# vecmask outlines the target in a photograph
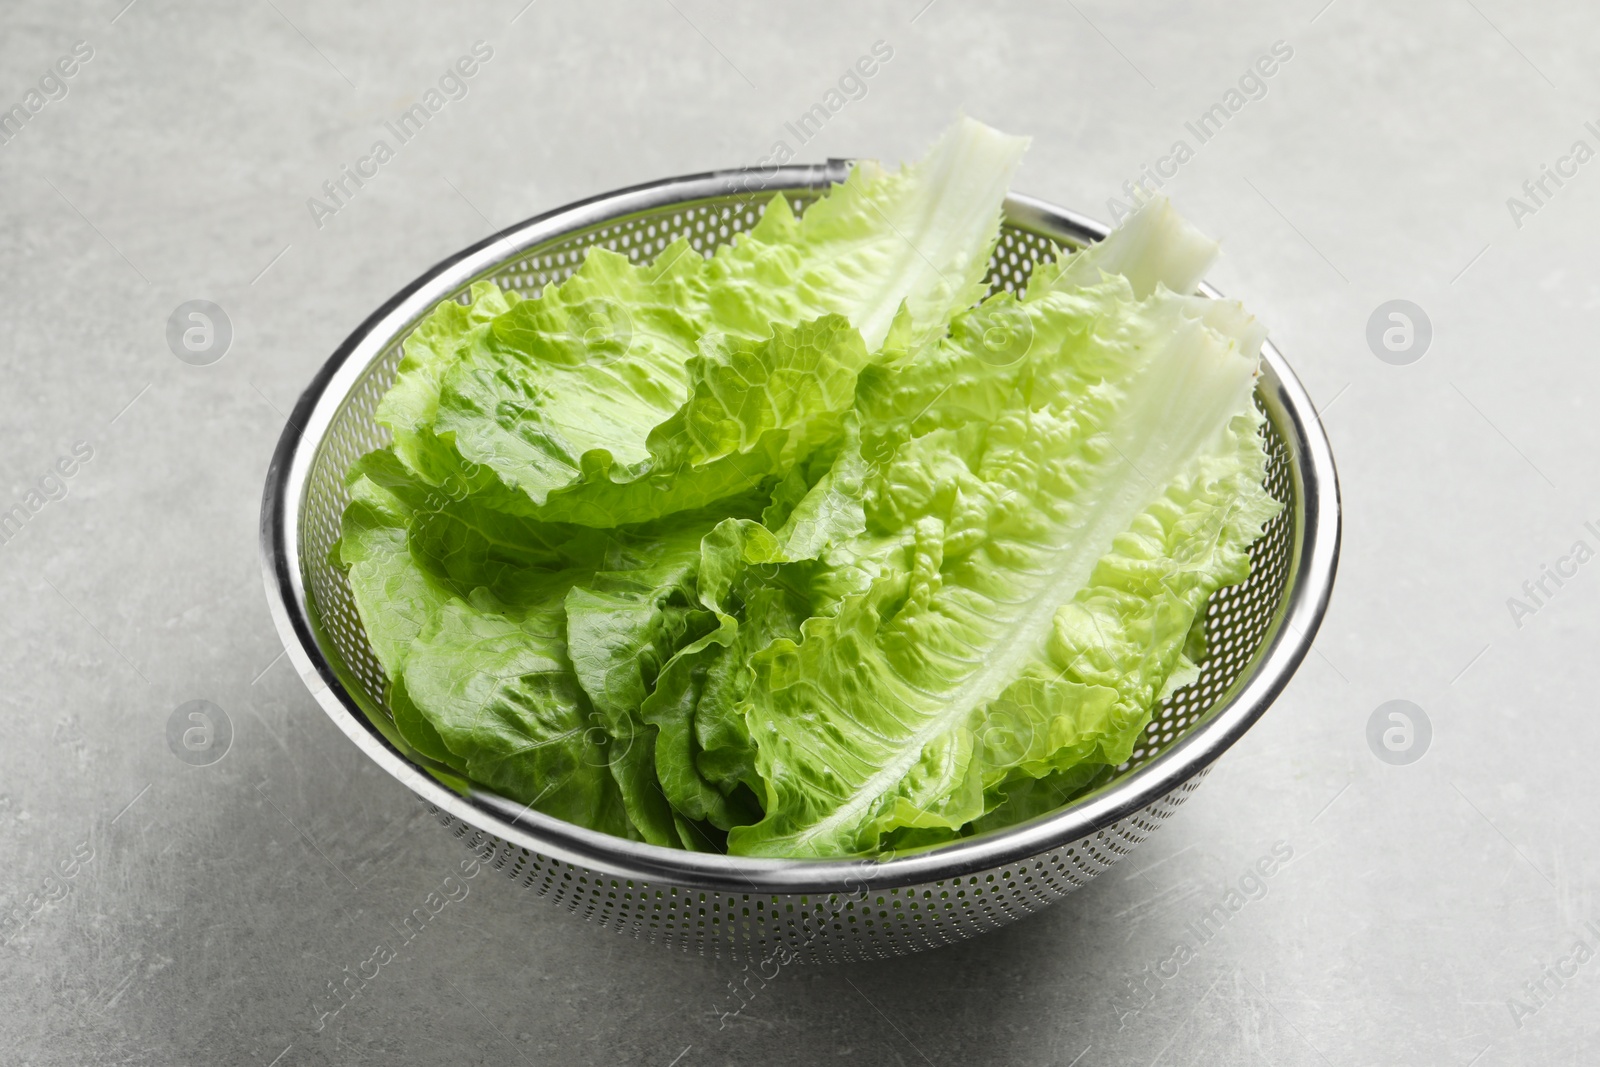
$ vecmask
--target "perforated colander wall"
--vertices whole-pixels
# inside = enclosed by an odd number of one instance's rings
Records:
[[[628,879],[550,859],[500,839],[433,807],[441,822],[486,863],[574,914],[624,933],[688,951],[765,964],[789,962],[837,962],[897,956],[949,944],[992,930],[1047,906],[1107,870],[1155,830],[1200,784],[1204,771],[1143,810],[1069,846],[977,874],[905,887],[831,894],[724,893]]]
[[[1084,885],[1144,840],[1198,786],[1202,773],[1140,811],[1072,844],[1019,863],[961,878],[895,889],[842,895],[723,893],[618,878],[530,852],[435,809],[446,825],[484,860],[528,888],[597,923],[665,944],[742,959],[839,960],[897,955],[959,940],[1013,921]],[[394,380],[401,353],[397,340],[368,369],[336,415],[312,463],[300,517],[299,538],[309,601],[324,636],[324,655],[348,668],[356,700],[381,715],[384,677],[362,630],[343,572],[330,557],[348,499],[343,474],[360,454],[387,443],[387,432],[373,421],[378,401]],[[1123,772],[1157,757],[1204,716],[1253,659],[1284,594],[1293,548],[1292,505],[1275,518],[1253,550],[1249,580],[1218,592],[1206,618],[1207,655],[1197,680],[1162,703]],[[502,287],[533,297],[545,283],[564,280],[578,268],[585,249],[595,244],[639,260],[649,260],[680,236],[703,254],[757,223],[759,202],[730,198],[655,209],[549,242],[499,267],[490,277]],[[991,289],[1021,289],[1036,263],[1050,256],[1052,239],[1008,223],[994,254],[987,279]],[[1285,442],[1267,423],[1268,487],[1277,499],[1291,505],[1294,487]],[[797,214],[818,194],[807,190],[789,196]]]

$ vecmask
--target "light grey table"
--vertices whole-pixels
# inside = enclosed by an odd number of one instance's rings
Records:
[[[1600,850],[1594,846],[1597,532],[1600,160],[1594,10],[1482,0],[1014,4],[992,14],[955,0],[773,6],[677,0],[628,4],[201,2],[36,0],[0,8],[0,107],[39,105],[0,145],[0,508],[22,503],[28,518],[0,542],[0,1056],[5,1064],[958,1064],[1545,1064],[1590,1062],[1600,1035]],[[1227,249],[1214,281],[1261,315],[1325,412],[1343,478],[1346,548],[1333,606],[1315,649],[1282,699],[1163,830],[1114,873],[1038,917],[959,947],[871,966],[789,969],[722,1026],[732,968],[592,929],[491,873],[475,878],[336,1016],[328,985],[365,959],[464,857],[403,789],[363,761],[287,670],[265,607],[255,545],[259,488],[286,411],[325,356],[373,307],[435,261],[501,226],[580,197],[661,176],[760,161],[784,140],[797,158],[916,156],[959,109],[1034,139],[1018,188],[1104,218],[1121,185],[1187,142],[1167,191]],[[335,204],[323,192],[478,42],[481,59],[427,125]],[[210,767],[180,762],[166,740],[173,710],[196,698],[217,703],[233,726],[229,752]],[[201,367],[174,358],[165,325],[178,305],[199,298],[223,308],[233,333],[225,358]],[[1395,298],[1423,308],[1433,335],[1421,360],[1394,366],[1368,347],[1368,319]],[[1374,709],[1399,698],[1423,708],[1433,731],[1421,760],[1383,763],[1366,740]],[[788,129],[880,41],[892,54],[804,145]],[[1243,881],[1249,897],[1213,935],[1196,937],[1194,923]],[[1231,101],[1240,105],[1203,142],[1187,124]],[[1278,41],[1291,55],[1259,82],[1242,78]],[[1292,857],[1259,884],[1246,876],[1273,851]]]

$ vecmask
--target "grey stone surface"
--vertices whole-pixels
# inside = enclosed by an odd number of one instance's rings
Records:
[[[1584,1062],[1600,1035],[1600,962],[1573,959],[1574,941],[1599,941],[1594,626],[1600,563],[1560,562],[1578,541],[1600,549],[1595,487],[1600,161],[1532,200],[1520,187],[1583,140],[1598,149],[1593,7],[1480,0],[1012,4],[988,13],[954,0],[742,6],[706,0],[601,4],[135,0],[13,0],[0,7],[0,107],[18,103],[81,40],[94,54],[0,151],[0,511],[38,489],[38,512],[0,547],[0,901],[0,1060],[8,1064],[956,1064],[1540,1064]],[[1038,917],[969,944],[887,963],[787,970],[723,1026],[731,969],[590,928],[492,874],[479,875],[350,1005],[318,1026],[330,982],[358,965],[463,857],[402,788],[363,762],[284,666],[263,598],[255,543],[260,485],[285,413],[324,357],[376,304],[441,257],[502,225],[590,194],[665,175],[759,161],[783,138],[799,157],[912,157],[961,109],[1035,139],[1018,188],[1105,217],[1107,197],[1181,138],[1196,150],[1169,185],[1181,208],[1226,244],[1217,284],[1250,302],[1327,412],[1347,505],[1342,577],[1317,648],[1276,706],[1163,831],[1111,875]],[[479,39],[494,51],[456,99],[320,229],[306,204]],[[174,358],[166,320],[187,300],[212,300],[232,321],[231,349],[210,366]],[[1434,334],[1424,359],[1392,366],[1367,347],[1368,316],[1398,298],[1425,308]],[[1387,700],[1413,701],[1433,725],[1423,759],[1391,766],[1368,747],[1368,718]],[[809,144],[784,131],[880,39],[894,56]],[[168,719],[188,701],[212,701],[231,722],[231,751],[209,766],[175,756],[190,719],[169,745]],[[1208,143],[1185,129],[1280,39],[1294,54]],[[1276,848],[1293,856],[1203,945],[1190,926]],[[1569,572],[1535,601],[1522,590],[1549,566]]]

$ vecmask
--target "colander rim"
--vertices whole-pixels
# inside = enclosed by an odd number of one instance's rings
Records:
[[[850,161],[834,159],[823,164],[723,170],[663,179],[591,197],[519,222],[441,261],[395,294],[355,329],[318,370],[287,420],[265,479],[260,526],[262,565],[269,607],[291,663],[328,716],[371,759],[422,799],[463,822],[531,852],[586,868],[599,877],[718,892],[753,894],[850,894],[972,877],[1081,841],[1141,811],[1203,772],[1265,713],[1303,660],[1325,613],[1336,572],[1341,534],[1339,487],[1330,445],[1308,393],[1273,344],[1264,344],[1257,395],[1287,448],[1297,493],[1292,518],[1297,527],[1285,590],[1259,648],[1228,690],[1164,752],[1096,792],[1030,821],[927,851],[886,859],[779,860],[696,853],[635,842],[575,826],[480,789],[459,795],[413,764],[384,738],[343,683],[319,641],[301,563],[299,533],[309,473],[333,420],[370,364],[440,301],[544,243],[654,209],[751,194],[818,191],[847,177]],[[1104,237],[1109,228],[1084,215],[1014,192],[1006,199],[1006,222],[1065,243],[1085,244]],[[1214,299],[1221,294],[1204,284],[1199,291]]]

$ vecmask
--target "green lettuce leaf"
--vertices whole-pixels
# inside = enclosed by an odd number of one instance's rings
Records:
[[[341,538],[335,550],[346,574],[370,646],[392,681],[402,672],[413,641],[436,620],[440,608],[450,595],[449,587],[411,562],[408,544],[408,528],[414,510],[394,492],[358,471],[351,481],[351,500],[342,517]]]
[[[641,706],[654,687],[664,664],[686,644],[691,644],[717,625],[714,615],[699,605],[693,588],[703,526],[689,525],[647,545],[569,590],[565,597],[566,637],[575,673],[610,740],[610,764],[631,821],[647,842],[664,845],[680,844],[691,849],[706,848],[678,819],[657,777],[656,732],[641,716]]]
[[[460,467],[459,458],[447,442],[439,441],[432,428],[438,415],[442,377],[462,358],[480,358],[488,342],[489,324],[521,301],[520,295],[485,281],[472,284],[466,304],[445,300],[406,338],[396,381],[380,402],[374,419],[392,431],[394,451],[409,468],[434,485],[445,481]]]
[[[916,329],[909,340],[913,347],[941,335],[951,315],[983,298],[989,257],[997,239],[1003,201],[1029,139],[1004,135],[970,118],[960,118],[921,161],[891,172],[872,160],[857,163],[848,179],[796,219],[782,196],[772,198],[759,225],[738,241],[718,249],[708,269],[718,321],[761,337],[770,321],[796,323],[830,313],[844,315],[860,332],[869,352],[882,347],[904,305]]]
[[[589,470],[622,480],[637,478],[648,466],[647,432],[684,404],[688,382],[687,365],[708,325],[695,308],[703,262],[681,241],[665,251],[654,266],[640,269],[623,256],[600,248],[591,249],[579,271],[561,285],[547,285],[540,299],[523,301],[489,321],[481,341],[442,373],[433,431],[451,438],[462,459],[493,472],[505,486],[519,490],[536,509],[554,490],[574,484]]]
[[[405,691],[470,778],[535,809],[576,824],[624,837],[641,836],[629,819],[621,790],[611,770],[610,740],[575,677],[563,636],[564,619],[559,595],[527,609],[508,608],[476,595],[470,602],[452,598],[442,606],[437,622],[414,642],[405,667]]]
[[[636,672],[649,643],[671,642],[672,618],[607,643],[602,619],[643,585],[672,582],[677,559],[697,560],[701,529],[678,531],[675,539],[572,538],[570,531],[485,510],[470,497],[455,499],[413,477],[392,451],[370,453],[356,465],[339,550],[368,640],[392,681],[387,695],[395,729],[415,751],[513,799],[580,825],[660,844],[681,844],[672,814],[654,781],[651,738],[636,716],[641,693],[631,694],[615,659],[628,655]],[[582,653],[575,663],[568,650],[569,616],[577,614]]]
[[[809,481],[799,466],[776,488],[761,521],[732,517],[719,522],[700,542],[697,588],[701,604],[715,615],[716,628],[685,647],[668,661],[641,709],[643,718],[658,728],[657,771],[662,788],[676,811],[724,831],[760,817],[759,796],[763,787],[755,767],[755,753],[744,718],[744,702],[754,678],[750,658],[779,637],[798,638],[801,624],[814,610],[807,588],[810,563],[832,546],[859,534],[866,527],[861,494],[865,473],[854,417],[846,419],[844,441],[829,463],[813,462]]]
[[[779,640],[755,656],[756,683],[745,712],[766,792],[763,821],[730,832],[729,850],[752,855],[821,856],[874,853],[885,835],[908,827],[952,834],[983,816],[1016,771],[1038,778],[1085,763],[1115,764],[1125,760],[1168,678],[1178,668],[1193,620],[1213,590],[1244,576],[1248,548],[1275,507],[1261,487],[1264,460],[1251,395],[1257,359],[1195,315],[1192,301],[1159,288],[1141,302],[1120,275],[1087,290],[1051,291],[1013,306],[1033,332],[1025,358],[999,366],[980,332],[956,331],[929,364],[947,386],[924,403],[925,388],[887,388],[863,434],[889,457],[866,491],[868,531],[847,563],[838,613],[807,620],[801,641]]]
[[[833,314],[795,328],[777,325],[769,338],[754,342],[716,335],[703,339],[701,353],[688,361],[689,391],[686,401],[670,418],[650,431],[648,441],[652,472],[648,477],[618,479],[609,459],[597,454],[590,457],[596,465],[571,487],[550,494],[540,516],[600,528],[647,521],[749,492],[840,437],[842,417],[854,400],[857,374],[868,358],[858,333],[843,318]]]
[[[431,485],[458,480],[501,511],[607,528],[697,508],[783,473],[820,443],[852,400],[855,373],[871,359],[893,355],[942,333],[952,314],[979,298],[1007,184],[1027,142],[962,119],[923,161],[893,172],[866,162],[797,220],[783,196],[772,196],[758,225],[705,261],[680,240],[645,267],[604,249],[591,249],[577,273],[535,299],[510,303],[490,285],[475,288],[470,305],[444,304],[413,336],[395,393],[381,407],[378,419],[395,432],[397,457]]]

